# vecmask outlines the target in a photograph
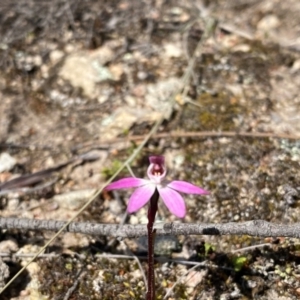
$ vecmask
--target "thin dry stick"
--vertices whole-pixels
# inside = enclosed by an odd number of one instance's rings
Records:
[[[64,300],[68,300],[76,289],[78,285],[81,280],[86,274],[86,272],[82,272],[82,271],[81,269],[78,273],[77,271],[76,277],[78,277],[74,282],[74,284],[69,289],[65,295],[63,299]]]
[[[140,261],[139,258],[132,253],[132,255],[134,259],[137,263],[141,272],[144,282],[145,286],[147,286],[147,280],[146,275],[144,271]]]
[[[255,220],[251,221],[237,223],[235,222],[217,224],[213,223],[164,223],[163,225],[155,226],[156,230],[156,235],[241,235],[246,235],[258,237],[285,237],[300,238],[300,222],[288,225],[271,223],[263,220]],[[122,238],[136,238],[142,236],[147,236],[147,224],[129,225],[103,224],[80,222],[73,222],[49,220],[41,220],[17,218],[4,218],[0,217],[0,229],[17,229],[37,231],[43,230],[63,232],[64,231],[69,232],[80,233],[89,235],[117,237]],[[49,244],[49,241],[41,250],[38,254],[42,252]]]
[[[273,245],[270,243],[264,243],[262,244],[254,245],[238,249],[233,250],[230,252],[234,254],[235,253],[243,252],[255,249],[266,247],[270,247]]]
[[[57,182],[58,178],[53,178],[55,179],[46,182],[42,184],[36,186],[32,188],[25,187],[23,188],[18,188],[9,190],[5,190],[1,191],[0,189],[0,196],[2,196],[13,193],[20,193],[23,195],[33,193],[40,190],[47,188]]]
[[[128,259],[135,260],[140,263],[139,259],[140,260],[147,260],[147,256],[137,256],[132,253],[131,255],[115,254],[106,253],[104,254],[96,254],[95,256],[96,258],[115,259]],[[195,265],[199,265],[199,262],[185,260],[179,259],[174,259],[163,257],[156,257],[155,260],[156,261],[163,263],[169,262],[170,263],[174,263],[184,265],[190,265],[194,266]],[[36,253],[16,253],[14,254],[6,252],[7,253],[0,253],[0,257],[2,257],[23,258],[21,257],[27,258],[32,257],[36,255]],[[50,253],[48,254],[41,254],[37,257],[40,258],[56,258],[62,255],[63,254],[56,254]],[[206,264],[203,266],[218,268],[226,270],[233,270],[233,268],[224,267],[210,264]],[[77,256],[81,259],[83,259],[86,257],[77,253],[76,253],[73,254]],[[147,280],[144,272],[143,278],[144,276],[144,280]],[[145,281],[145,287],[147,282]],[[140,267],[141,271],[143,270]],[[203,262],[200,263],[201,265]],[[248,249],[251,250],[253,249]],[[230,252],[233,253],[235,252]]]
[[[36,257],[44,251],[58,236],[60,234],[67,229],[70,224],[89,206],[92,202],[103,190],[105,186],[106,186],[113,181],[116,176],[126,167],[126,165],[130,164],[138,154],[147,142],[152,134],[154,134],[161,123],[162,123],[163,119],[159,119],[152,128],[150,132],[145,138],[144,140],[133,153],[123,164],[109,179],[102,187],[98,189],[95,193],[79,211],[67,222],[63,225],[60,229],[38,252],[25,266],[24,265],[18,273],[4,286],[0,292],[1,295],[5,289],[28,267],[28,265],[32,263],[36,258]]]
[[[0,252],[0,257],[9,257],[14,258],[25,257],[32,257],[36,255],[36,253],[14,253],[4,252]],[[51,253],[45,254],[46,253],[38,255],[39,258],[44,258],[44,257],[48,258],[57,257],[61,255],[59,254],[55,254]]]
[[[167,132],[155,134],[150,139],[169,138],[219,138],[223,137],[236,138],[240,137],[243,138],[269,138],[280,139],[299,140],[300,136],[293,135],[287,134],[279,134],[267,132],[259,132],[227,131],[212,131],[192,132],[174,131],[170,131],[172,132]],[[127,137],[101,141],[101,145],[96,145],[95,141],[91,143],[82,144],[74,148],[76,150],[88,147],[97,148],[101,148],[104,144],[108,147],[113,144],[131,142],[137,142],[143,140],[145,136],[143,135],[133,135]]]
[[[291,135],[287,134],[277,134],[265,132],[244,132],[224,131],[216,132],[212,131],[192,132],[180,132],[172,131],[174,132],[164,133],[160,133],[153,136],[152,138],[166,138],[170,137],[172,138],[176,137],[195,138],[205,138],[209,137],[213,138],[214,137],[218,138],[223,137],[238,137],[259,138],[274,138],[287,139],[296,140],[300,139],[300,136]],[[138,136],[131,136],[130,138],[138,140]]]
[[[136,177],[130,166],[130,165],[127,164],[126,167],[128,170],[132,177]]]
[[[186,265],[190,265],[194,266],[197,265],[197,267],[202,266],[213,268],[217,268],[225,270],[233,271],[234,269],[232,268],[220,266],[211,263],[206,261],[206,264],[204,261],[199,263],[200,262],[177,259],[169,259],[165,257],[156,257],[155,260],[159,262],[166,263],[166,262],[179,264]],[[134,259],[134,257],[128,255],[114,254],[96,254],[95,257],[100,258],[105,258],[110,259],[108,258],[125,259]],[[145,260],[148,258],[144,256],[137,256],[137,258]]]

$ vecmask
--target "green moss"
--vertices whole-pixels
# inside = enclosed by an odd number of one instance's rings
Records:
[[[109,178],[110,177],[122,166],[123,162],[117,159],[116,159],[112,161],[109,167],[106,167],[102,169],[102,173],[105,177]]]
[[[199,114],[199,119],[200,125],[202,130],[232,130],[235,126],[234,119],[240,115],[246,112],[245,108],[238,104],[238,99],[231,98],[229,95],[220,93],[216,97],[208,93],[204,93],[199,96],[198,101],[203,107]]]
[[[248,108],[240,104],[240,99],[233,97],[229,94],[225,93],[220,93],[216,95],[212,95],[211,93],[203,93],[198,97],[197,102],[202,108],[196,108],[191,104],[186,107],[182,114],[181,121],[181,130],[183,130],[182,126],[184,126],[184,130],[193,131],[221,130],[225,131],[229,130],[233,130],[237,126],[236,121],[237,120],[248,113]]]
[[[205,250],[205,254],[206,256],[211,253],[215,251],[216,250],[215,246],[208,244],[210,243],[206,243],[204,244]]]
[[[70,271],[72,271],[73,267],[71,263],[67,263],[65,266],[66,269]]]
[[[241,270],[246,264],[248,260],[246,256],[234,256],[233,258],[232,256],[232,261],[234,270],[237,272],[241,271]]]

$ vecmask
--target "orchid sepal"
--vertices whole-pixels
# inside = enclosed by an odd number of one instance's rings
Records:
[[[110,183],[109,185],[105,187],[105,190],[110,191],[110,190],[128,188],[139,187],[148,184],[148,180],[140,178],[130,177],[126,177],[128,178],[123,178],[114,182]]]
[[[180,192],[188,194],[193,194],[206,195],[210,193],[208,191],[190,183],[185,181],[173,181],[168,184],[167,183],[167,187]]]
[[[134,191],[129,200],[127,208],[128,213],[132,213],[135,212],[141,208],[149,201],[150,197],[154,194],[155,188],[156,188],[154,184],[149,184],[141,187],[139,187]]]

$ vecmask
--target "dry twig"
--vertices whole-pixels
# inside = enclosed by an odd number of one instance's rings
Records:
[[[176,138],[191,138],[195,139],[216,138],[228,137],[229,138],[267,138],[280,139],[299,140],[300,136],[288,134],[280,134],[268,132],[259,132],[225,131],[205,131],[197,132],[189,131],[191,132],[175,131],[166,132],[154,134],[150,139],[156,139],[154,140],[165,138],[163,139]],[[104,148],[109,149],[113,144],[124,143],[138,142],[143,140],[145,136],[143,135],[133,135],[131,136],[118,138],[110,140],[101,141],[101,144],[97,145],[95,141],[82,144],[73,147],[72,151],[78,151],[79,149],[88,148],[98,149],[99,148],[103,149]],[[123,147],[128,146],[127,144]]]
[[[241,235],[245,235],[261,237],[287,237],[300,238],[300,223],[296,223],[288,225],[271,223],[263,220],[255,220],[251,221],[243,222],[238,223],[234,222],[218,224],[210,223],[211,224],[198,223],[166,223],[158,228],[156,232],[157,235]],[[108,236],[126,238],[134,238],[147,235],[147,229],[146,225],[127,225],[105,224],[78,222],[73,222],[49,220],[42,220],[19,218],[0,218],[0,229],[7,229],[38,230],[61,231],[80,233],[89,235]]]

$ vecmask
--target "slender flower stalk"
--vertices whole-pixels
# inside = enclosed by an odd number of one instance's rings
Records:
[[[154,300],[155,298],[155,283],[154,262],[154,247],[155,235],[156,229],[153,229],[157,208],[159,196],[159,195],[156,189],[154,193],[151,197],[149,202],[148,217],[148,223],[147,227],[148,233],[148,286],[146,298],[148,300]]]
[[[185,203],[182,197],[178,192],[189,194],[197,194],[202,195],[209,194],[209,192],[188,182],[182,181],[172,181],[170,182],[165,179],[167,171],[164,162],[164,156],[150,156],[149,158],[150,164],[147,170],[147,173],[149,180],[134,177],[124,178],[110,184],[104,189],[108,190],[137,187],[131,196],[128,203],[127,211],[131,213],[135,212],[144,206],[149,201],[148,218],[148,223],[147,227],[148,231],[148,283],[147,300],[155,300],[155,287],[154,264],[154,248],[155,230],[153,227],[157,210],[159,195],[171,213],[180,218],[183,218],[186,214],[186,208]]]

